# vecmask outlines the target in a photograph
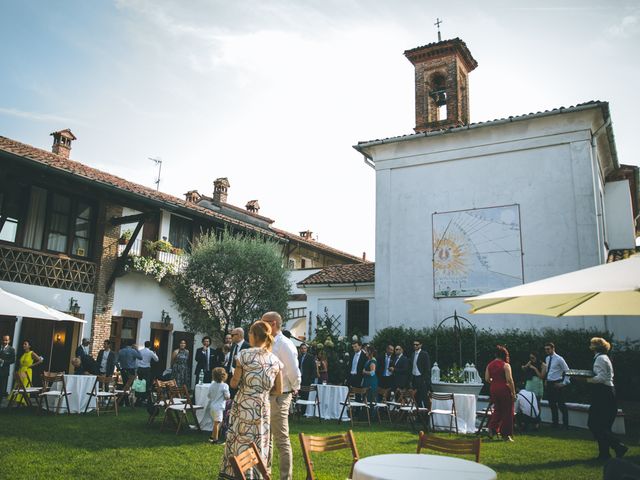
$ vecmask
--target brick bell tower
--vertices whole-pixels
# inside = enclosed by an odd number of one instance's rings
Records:
[[[415,108],[416,124],[414,131],[419,132],[438,130],[470,124],[469,105],[468,75],[478,65],[464,42],[459,37],[454,39],[441,41],[405,51],[404,54],[415,67]]]

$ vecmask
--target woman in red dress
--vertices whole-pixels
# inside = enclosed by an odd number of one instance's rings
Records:
[[[513,441],[513,413],[515,394],[515,389],[511,369],[509,362],[509,352],[503,345],[496,345],[495,359],[488,364],[485,371],[485,379],[490,385],[490,400],[494,405],[494,409],[489,422],[488,426],[490,433],[492,439],[496,432],[499,432],[505,441]]]

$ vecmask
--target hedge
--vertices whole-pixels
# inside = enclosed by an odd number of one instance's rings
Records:
[[[456,331],[452,328],[441,328],[437,334],[438,347],[436,352],[436,328],[432,327],[419,330],[401,327],[390,327],[377,332],[371,343],[380,351],[384,351],[387,344],[402,345],[407,355],[411,355],[413,340],[419,339],[430,356],[432,363],[437,361],[442,372],[446,371],[459,363],[459,351],[458,334],[462,351],[462,363],[475,363],[479,372],[483,377],[485,367],[494,357],[495,344],[505,345],[509,351],[516,384],[523,382],[521,366],[526,363],[530,352],[536,353],[539,359],[544,360],[543,345],[548,342],[554,342],[557,353],[564,357],[571,369],[591,369],[593,362],[593,353],[588,349],[591,337],[602,337],[608,339],[613,345],[610,355],[614,368],[614,381],[619,400],[640,400],[640,342],[616,342],[610,332],[595,330],[546,329],[539,331],[525,331],[513,329],[498,332],[484,329],[476,331],[477,345],[477,362],[474,358],[473,331],[469,327]],[[589,386],[583,382],[573,382],[567,389],[567,402],[588,403]],[[486,384],[482,393],[488,394],[488,388]]]

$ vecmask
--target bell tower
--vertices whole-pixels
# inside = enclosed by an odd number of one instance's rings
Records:
[[[416,124],[414,131],[419,132],[438,130],[470,124],[469,105],[468,74],[477,67],[477,62],[471,54],[465,43],[459,37],[449,40],[440,41],[405,51],[404,54],[415,67],[415,110]]]

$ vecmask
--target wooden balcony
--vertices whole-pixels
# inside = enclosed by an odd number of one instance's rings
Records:
[[[169,252],[155,251],[157,252],[150,252],[144,247],[143,243],[140,239],[136,239],[129,251],[129,256],[141,256],[152,257],[161,262],[175,266],[177,272],[181,272],[186,268],[188,261],[186,255],[180,255]],[[118,245],[118,256],[121,256],[126,246],[127,245]]]
[[[16,247],[1,245],[0,250],[0,280],[88,293],[94,293],[96,280],[97,265],[93,262],[71,258],[64,255],[55,255]]]

